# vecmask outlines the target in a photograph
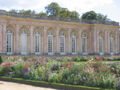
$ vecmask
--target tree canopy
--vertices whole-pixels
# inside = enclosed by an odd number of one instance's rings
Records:
[[[100,13],[97,13],[93,11],[91,11],[84,13],[81,17],[82,19],[87,20],[91,20],[104,21],[109,21],[111,20],[107,18],[107,16]]]
[[[19,13],[27,15],[28,14],[36,14],[40,16],[52,16],[62,18],[72,19],[76,19],[79,20],[80,18],[85,20],[92,20],[105,21],[109,21],[111,20],[107,18],[107,16],[100,13],[96,13],[95,11],[90,11],[83,14],[82,14],[81,18],[80,15],[77,11],[71,11],[66,8],[61,7],[58,3],[54,2],[53,2],[49,4],[45,7],[45,12],[42,12],[36,13],[36,11],[32,10],[27,10],[21,9],[23,10],[17,10],[13,9],[8,12],[15,13]]]

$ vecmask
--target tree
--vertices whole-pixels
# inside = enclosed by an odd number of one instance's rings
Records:
[[[58,16],[61,8],[56,2],[52,2],[52,3],[45,7],[46,13],[50,16]]]
[[[70,18],[70,13],[68,9],[66,8],[61,8],[60,12],[58,16],[58,17],[63,18]]]
[[[14,13],[18,13],[18,10],[12,9],[7,12]]]
[[[47,13],[45,12],[40,12],[39,15],[42,16],[47,16]]]
[[[107,18],[107,16],[100,13],[98,13],[97,16],[97,20],[100,21],[109,21],[111,20]]]
[[[19,10],[19,13],[26,14],[36,14],[34,10],[27,10],[21,9],[23,10]]]
[[[95,11],[90,11],[85,13],[84,13],[81,18],[83,19],[90,20],[97,20],[97,13],[93,12]]]
[[[73,19],[79,19],[79,13],[75,11],[71,11],[73,12],[70,12],[70,18]]]

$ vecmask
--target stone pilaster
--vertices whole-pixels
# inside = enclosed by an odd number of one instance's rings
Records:
[[[58,54],[60,50],[60,45],[59,38],[59,34],[60,28],[58,26],[55,34],[56,41],[55,44],[56,51],[55,49],[56,54]]]
[[[33,32],[34,28],[33,26],[30,26],[30,53],[33,54],[34,52],[34,36]]]
[[[3,35],[2,34],[2,25],[0,25],[0,53],[2,53],[2,39]]]
[[[44,26],[43,35],[43,41],[42,45],[43,43],[42,47],[43,51],[42,49],[44,55],[46,55],[48,51],[48,42],[47,44],[48,39],[47,34],[47,29],[49,28],[45,27]]]
[[[76,46],[76,51],[79,55],[82,51],[81,46],[81,30],[78,31],[78,35],[76,39],[77,46],[76,44],[77,48]]]
[[[20,26],[18,25],[16,25],[16,36],[15,34],[16,40],[16,41],[15,45],[16,43],[15,47],[16,45],[15,53],[18,54],[20,53],[20,37],[19,32]]]
[[[66,53],[69,54],[71,53],[71,29],[70,27],[67,31],[67,36],[65,42]]]
[[[109,34],[106,30],[105,33],[105,43],[104,41],[105,45],[105,51],[104,49],[105,53],[108,53],[110,51],[109,48],[110,44],[109,46],[109,35],[107,34]]]
[[[2,39],[3,43],[2,42],[3,53],[5,54],[7,50],[7,42],[6,29],[6,23],[3,23],[2,27],[3,25],[3,41]]]
[[[116,55],[118,52],[118,32],[116,30],[115,41],[115,48],[116,46],[115,51]]]

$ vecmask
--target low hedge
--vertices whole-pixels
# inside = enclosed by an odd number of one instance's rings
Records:
[[[57,89],[68,90],[109,90],[107,89],[103,89],[94,87],[90,87],[77,85],[61,84],[62,83],[51,83],[42,81],[34,80],[28,80],[20,78],[14,78],[8,77],[0,76],[0,80],[3,81],[13,82],[25,84],[30,85],[42,87],[47,87],[48,89],[48,87]],[[115,90],[113,89],[108,89],[111,90]]]

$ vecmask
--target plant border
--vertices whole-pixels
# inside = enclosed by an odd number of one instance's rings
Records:
[[[51,88],[63,90],[116,90],[114,89],[106,89],[94,87],[83,86],[79,85],[73,85],[67,84],[57,83],[53,83],[42,81],[35,80],[31,80],[20,78],[14,78],[10,77],[0,76],[0,81],[5,81],[18,83],[30,85],[35,86],[42,87]]]

